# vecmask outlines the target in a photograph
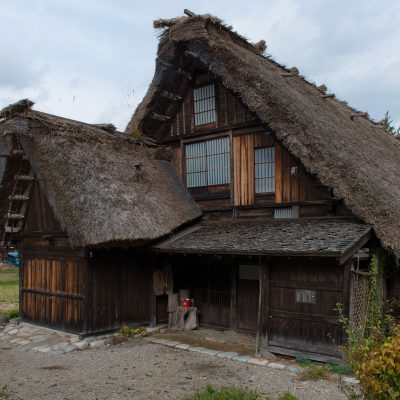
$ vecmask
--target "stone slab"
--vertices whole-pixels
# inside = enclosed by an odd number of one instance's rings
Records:
[[[267,366],[271,368],[280,370],[285,369],[285,365],[283,364],[272,362],[267,365]]]
[[[217,357],[219,357],[227,359],[232,359],[234,357],[239,355],[238,353],[234,352],[221,352],[217,354]]]
[[[252,364],[258,366],[266,366],[269,362],[268,360],[260,358],[250,358],[247,362],[247,363]]]
[[[249,359],[252,358],[252,357],[244,355],[238,355],[233,357],[232,356],[232,360],[245,363],[248,362]]]
[[[190,345],[183,343],[181,343],[179,344],[174,347],[185,350],[189,349]]]

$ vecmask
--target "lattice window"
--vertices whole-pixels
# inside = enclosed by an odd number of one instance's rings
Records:
[[[272,145],[272,147],[268,147],[260,148],[255,149],[255,193],[271,193],[275,192],[275,149]]]
[[[190,144],[186,145],[185,151],[186,161],[186,177],[187,187],[196,187],[218,185],[230,183],[230,147],[229,138],[220,138],[217,139]]]
[[[211,84],[194,89],[193,93],[194,97],[194,122],[195,126],[203,125],[211,123],[216,121],[215,102],[215,84]]]
[[[368,307],[370,296],[370,290],[371,274],[365,273],[360,273],[357,271],[353,271],[351,282],[351,293],[350,316],[350,322],[352,327],[356,328],[359,333],[363,336],[365,328],[366,320],[368,312]]]
[[[230,275],[214,273],[210,273],[206,283],[206,287],[202,287],[200,290],[201,294],[201,301],[203,304],[214,305],[230,305]]]

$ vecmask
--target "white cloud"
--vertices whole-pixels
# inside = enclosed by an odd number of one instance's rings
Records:
[[[169,18],[182,14],[184,7],[199,13],[209,12],[220,17],[252,41],[266,40],[269,51],[278,62],[297,66],[308,79],[321,83],[326,83],[331,90],[357,108],[367,111],[376,119],[380,119],[388,109],[396,124],[400,124],[400,59],[397,51],[400,47],[400,3],[394,0],[383,3],[376,0],[280,0],[244,2],[240,0],[223,1],[187,0],[149,0],[145,2],[93,0],[62,0],[55,2],[48,0],[23,0],[16,2],[8,2],[2,5],[2,21],[0,35],[3,41],[0,52],[0,106],[24,97],[30,97],[37,102],[36,109],[90,122],[113,122],[120,129],[124,129],[134,109],[145,93],[153,75],[157,41],[156,34],[152,28],[152,21],[160,17]]]

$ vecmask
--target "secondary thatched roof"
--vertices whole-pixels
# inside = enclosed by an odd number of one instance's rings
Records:
[[[165,90],[183,96],[190,82],[181,70],[189,71],[196,65],[201,65],[216,75],[224,86],[237,94],[244,104],[258,116],[292,154],[301,161],[307,170],[318,177],[322,183],[333,188],[336,197],[342,198],[348,207],[360,218],[372,226],[376,234],[387,248],[400,257],[400,142],[384,130],[381,125],[370,121],[367,114],[360,113],[333,97],[326,96],[325,87],[317,87],[298,75],[297,68],[287,69],[262,54],[262,46],[253,45],[227,27],[219,19],[208,15],[156,21],[155,26],[163,29],[158,50],[155,75],[147,94],[137,109],[128,128],[136,124],[146,133],[164,129],[166,123],[150,119],[151,113],[173,116],[179,105],[177,101],[164,101],[159,94]]]
[[[153,158],[156,151],[136,142],[132,137],[122,133],[114,132],[109,125],[95,126],[31,110],[31,104],[26,104],[25,110],[18,110],[17,107],[0,111],[0,118],[5,118],[0,124],[0,134],[4,139],[11,137],[18,138],[34,170],[35,174],[53,209],[55,216],[69,235],[74,245],[85,246],[126,242],[133,244],[140,244],[164,236],[180,226],[200,216],[201,212],[180,181],[169,162]],[[3,178],[2,187],[10,186]],[[8,201],[3,197],[0,202]]]

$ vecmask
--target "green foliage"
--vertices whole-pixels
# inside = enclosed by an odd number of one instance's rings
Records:
[[[280,396],[278,400],[299,400],[298,397],[297,397],[293,395],[289,392],[285,392],[282,396]]]
[[[350,366],[341,364],[327,364],[326,366],[331,373],[334,373],[340,375],[350,375],[352,374],[352,370]]]
[[[131,124],[129,130],[129,134],[136,140],[140,142],[145,140],[146,138],[146,137],[142,131],[135,125]]]
[[[129,328],[128,326],[124,325],[121,329],[120,333],[125,337],[130,338],[131,338],[139,334],[142,336],[148,336],[148,334],[145,327]]]
[[[215,388],[211,385],[207,385],[204,389],[195,393],[194,397],[190,398],[190,400],[268,400],[268,397],[263,397],[255,391],[250,390],[242,388],[231,388],[227,387]],[[284,399],[288,400],[291,398],[286,398]]]
[[[303,370],[300,376],[302,380],[307,381],[305,380],[310,380],[314,381],[323,379],[328,380],[331,376],[330,370],[324,365],[322,365],[312,364],[312,365]]]
[[[398,127],[396,128],[393,123],[393,121],[390,116],[389,112],[388,110],[385,114],[385,116],[382,122],[386,130],[392,134],[392,135],[396,136],[400,135],[400,127]]]
[[[19,310],[12,310],[8,311],[4,311],[0,312],[0,315],[2,315],[8,318],[8,319],[17,318],[19,317]]]
[[[315,363],[309,359],[302,357],[297,357],[296,359],[296,363],[300,366],[304,367],[308,367]]]

